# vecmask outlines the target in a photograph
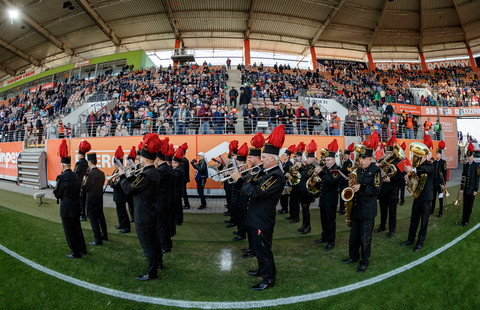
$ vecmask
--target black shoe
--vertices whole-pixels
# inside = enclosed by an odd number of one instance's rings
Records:
[[[81,216],[80,219],[80,221],[87,221],[86,217],[85,216]]]
[[[78,259],[82,257],[82,255],[80,254],[74,254],[72,253],[65,256],[68,258],[76,258]]]
[[[235,224],[231,223],[229,224],[226,226],[224,227],[229,228],[235,227]]]
[[[232,223],[232,221],[230,220],[225,220],[224,223]]]
[[[162,249],[162,253],[166,253],[171,252],[171,249],[167,248],[166,249]]]
[[[191,208],[188,206],[189,207],[185,206],[184,205],[183,209],[186,210]]]
[[[394,232],[390,232],[387,234],[387,238],[392,238],[394,236]]]
[[[233,237],[233,241],[240,241],[245,239],[246,238],[239,235],[237,235],[234,239]]]
[[[140,276],[137,276],[136,278],[137,280],[142,281],[148,281],[153,279],[157,279],[157,276],[151,276],[147,274],[144,275]]]
[[[315,240],[314,243],[319,244],[326,242],[326,239],[325,241],[322,237],[322,239]]]
[[[117,229],[121,229],[123,228],[119,225],[115,225],[114,228]]]
[[[418,252],[420,251],[423,246],[423,244],[418,244],[418,242],[413,251],[417,253]]]
[[[311,227],[310,226],[306,226],[302,232],[300,233],[302,234],[306,234],[311,232]]]
[[[103,242],[97,242],[93,241],[95,242],[89,242],[89,245],[98,246],[103,245]]]
[[[357,271],[358,274],[361,274],[365,272],[367,268],[367,265],[363,265],[364,264],[360,265],[360,266]]]
[[[400,206],[403,206],[405,202],[406,201],[401,201],[400,204]]]
[[[359,260],[355,260],[351,258],[349,258],[342,261],[344,262],[342,263],[346,264],[350,264],[358,261]]]
[[[436,216],[439,218],[440,218],[444,215],[441,213],[440,213]]]
[[[324,249],[325,251],[329,251],[333,249],[334,245],[334,243],[328,243],[326,247]]]
[[[299,219],[292,219],[294,220],[290,221],[291,224],[299,222]]]
[[[380,228],[379,226],[379,228],[374,231],[374,232],[378,233],[386,230],[384,229],[386,228]]]
[[[413,244],[413,241],[408,240],[404,242],[400,245],[403,246],[407,246]]]
[[[233,231],[233,234],[238,235],[240,233],[237,231]]]
[[[296,230],[300,232],[301,232],[305,229],[306,225],[304,224],[298,229]]]
[[[288,220],[293,220],[293,217],[289,216],[284,219]]]
[[[120,234],[130,233],[130,229],[123,229],[119,231],[119,235]]]
[[[254,270],[252,271],[248,271],[248,274],[252,276],[261,276],[260,271],[258,270]]]
[[[463,227],[467,227],[468,223],[469,222],[466,222],[462,224]]]
[[[160,262],[157,266],[157,269],[159,269],[163,270],[164,268],[163,261],[161,264]]]
[[[246,258],[252,258],[256,256],[251,252],[250,252],[246,253],[247,254],[242,255],[242,258],[248,259]]]
[[[205,209],[207,207],[205,206],[201,206],[197,209]]]
[[[259,291],[265,290],[274,286],[275,284],[275,282],[274,281],[270,282],[262,281],[261,283],[252,287],[252,290]]]
[[[250,252],[250,249],[246,248],[248,249],[242,249],[241,251],[242,253],[246,253]]]

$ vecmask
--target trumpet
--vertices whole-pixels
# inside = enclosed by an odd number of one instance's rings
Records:
[[[138,174],[142,171],[143,167],[137,167],[135,170],[131,171],[130,170],[128,171],[131,175],[138,176]],[[107,177],[107,181],[113,180],[121,175],[119,174],[121,173],[116,173],[109,176]],[[128,166],[127,169],[131,167],[133,166]]]
[[[229,167],[231,168],[227,168],[220,171],[216,171],[218,172],[210,176],[212,179],[217,176],[221,175],[225,175],[226,173],[231,172],[236,168],[234,167]],[[240,169],[244,167],[248,165],[246,163],[238,166],[239,170]]]
[[[261,172],[262,166],[264,164],[260,164],[258,165],[241,171],[239,172],[243,175],[242,176],[248,172],[249,172],[251,176],[254,176]],[[227,182],[230,184],[236,183],[235,182],[231,177],[230,175],[220,179],[220,183]],[[239,166],[239,168],[244,166],[247,164],[243,164]],[[235,168],[229,168],[229,170],[233,170]]]

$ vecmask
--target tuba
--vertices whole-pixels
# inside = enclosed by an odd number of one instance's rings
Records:
[[[349,175],[348,183],[348,187],[343,190],[341,194],[342,199],[345,201],[346,221],[347,227],[351,227],[351,215],[353,207],[353,202],[354,194],[353,185],[357,184],[358,180],[358,176],[356,171],[360,164],[360,155],[363,149],[367,147],[361,144],[357,144],[354,150],[356,153],[356,157],[354,165]]]
[[[294,165],[290,168],[289,173],[291,177],[290,180],[291,185],[295,185],[299,184],[301,177],[301,175],[299,171],[299,167],[296,165]]]
[[[428,176],[424,174],[420,176],[418,174],[411,172],[407,186],[407,190],[413,199],[417,199],[420,195],[425,185]],[[418,142],[412,142],[409,147],[411,153],[413,157],[412,160],[412,167],[414,168],[418,167],[423,156],[429,155],[429,148],[425,144]]]
[[[397,172],[397,167],[393,164],[396,159],[400,159],[401,160],[405,158],[406,156],[401,147],[398,143],[395,143],[393,147],[393,153],[379,160],[378,163],[379,168],[382,170],[382,174],[383,176],[387,176],[391,178],[395,176]]]

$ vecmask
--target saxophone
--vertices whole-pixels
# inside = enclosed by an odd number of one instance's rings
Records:
[[[306,186],[307,189],[311,194],[315,195],[319,193],[319,189],[315,186],[318,183],[322,181],[321,177],[313,171],[310,177],[307,181]],[[321,158],[319,163],[314,163],[314,165],[317,165],[321,167],[323,171],[329,172],[328,171],[326,167],[325,159],[328,154],[328,149],[325,148],[320,151]]]
[[[343,190],[341,194],[342,198],[345,202],[346,221],[347,227],[351,227],[351,217],[353,206],[354,191],[352,187],[358,183],[358,178],[357,169],[360,164],[360,158],[359,154],[360,154],[362,149],[367,147],[363,145],[356,145],[355,147],[356,157],[354,165],[349,175],[348,182],[348,187]]]
[[[416,173],[412,172],[409,177],[409,180],[407,186],[407,190],[413,199],[417,199],[422,192],[424,187],[427,180],[427,175],[423,174],[419,175]],[[413,157],[412,162],[412,167],[414,168],[418,167],[423,156],[428,155],[430,151],[426,145],[422,143],[418,142],[412,142],[409,147]]]

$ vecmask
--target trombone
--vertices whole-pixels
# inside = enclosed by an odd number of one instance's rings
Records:
[[[231,168],[227,168],[220,171],[217,171],[217,173],[211,175],[210,178],[212,178],[212,179],[217,176],[224,175],[229,172],[231,172],[235,169],[237,169],[234,167],[229,167]],[[244,167],[248,165],[246,163],[238,166],[239,170],[240,169]],[[221,180],[223,180],[222,178]]]
[[[125,172],[126,175],[127,171],[130,175],[134,175],[136,177],[141,172],[143,168],[141,167],[139,167],[135,164],[134,164],[125,168],[124,172]],[[121,175],[119,174],[121,173],[115,173],[115,170],[113,175],[107,177],[107,182],[111,181],[109,180],[116,180],[114,179]],[[132,170],[133,168],[133,172]]]
[[[246,173],[249,172],[251,176],[254,176],[261,172],[262,166],[264,164],[260,164],[258,165],[241,171],[239,172],[243,175],[242,176]],[[230,184],[236,183],[235,182],[231,177],[230,175],[220,179],[220,183],[227,182]],[[243,164],[238,167],[240,168],[246,165],[247,164]],[[231,168],[227,170],[232,170],[235,168]]]

